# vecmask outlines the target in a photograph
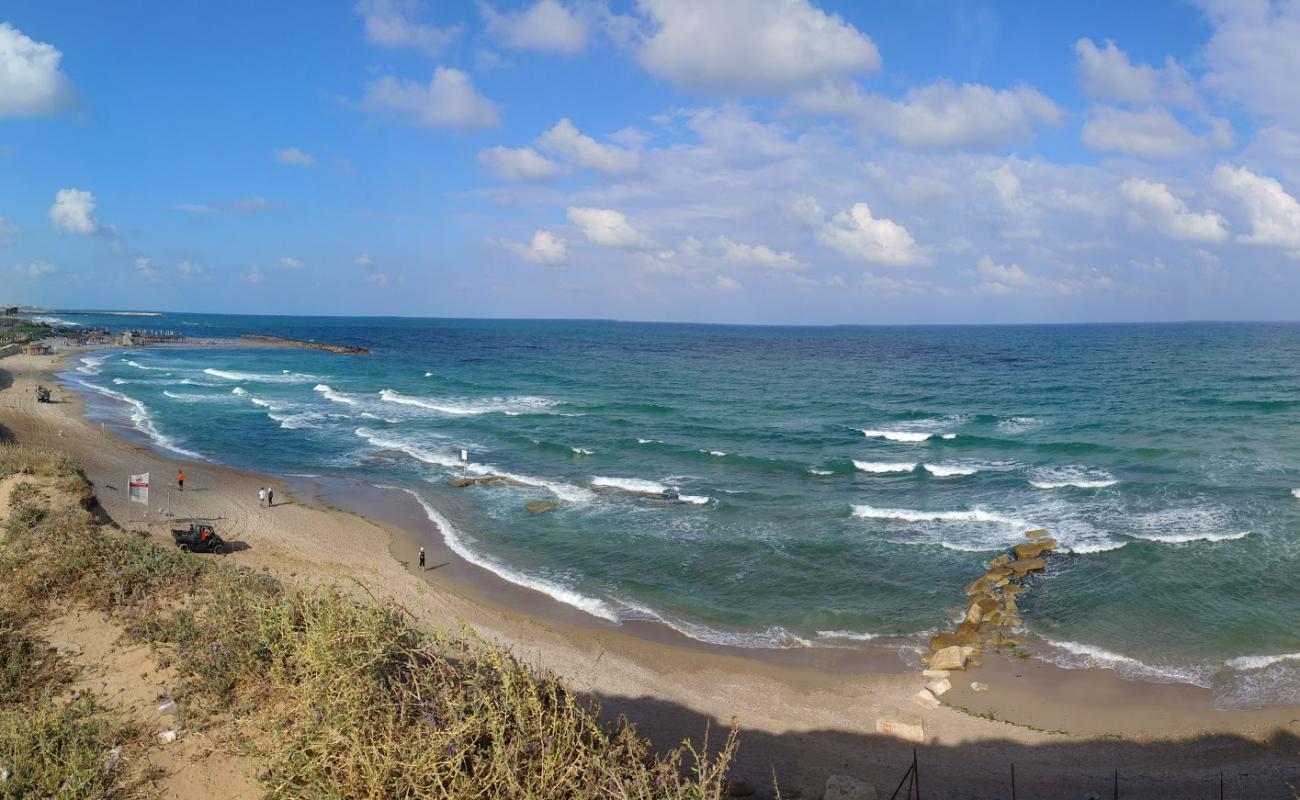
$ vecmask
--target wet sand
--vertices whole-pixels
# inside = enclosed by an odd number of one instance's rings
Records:
[[[505,643],[526,662],[556,671],[575,689],[599,698],[607,713],[624,713],[661,745],[702,737],[706,723],[725,726],[734,718],[743,731],[738,773],[765,790],[775,768],[785,797],[806,786],[805,796],[816,798],[827,773],[841,772],[874,782],[887,797],[910,761],[913,744],[875,734],[877,717],[924,722],[928,742],[919,747],[929,797],[1009,797],[1008,768],[1015,761],[1019,796],[1081,797],[1092,791],[1109,796],[1113,770],[1119,772],[1125,797],[1216,797],[1220,771],[1232,797],[1295,798],[1287,783],[1300,783],[1300,709],[1216,711],[1209,691],[1187,685],[1128,682],[1105,670],[1064,670],[1043,662],[986,654],[982,668],[955,674],[943,708],[923,710],[910,698],[926,681],[887,647],[752,650],[706,645],[652,622],[609,623],[512,584],[455,556],[409,494],[345,479],[264,476],[203,462],[185,462],[85,421],[80,396],[63,386],[50,406],[34,403],[34,384],[55,385],[60,356],[13,356],[0,361],[0,434],[63,450],[83,464],[107,513],[123,527],[145,530],[165,542],[170,521],[156,518],[160,492],[182,467],[187,473],[186,491],[171,493],[176,519],[209,518],[242,548],[229,559],[292,580],[333,583],[398,603],[428,625],[469,625],[483,635]],[[125,499],[125,475],[148,470],[153,475],[155,492],[149,517]],[[264,485],[276,488],[276,508],[259,508],[256,489]],[[416,551],[423,544],[429,569],[416,571]],[[988,692],[972,692],[971,679],[989,684]]]

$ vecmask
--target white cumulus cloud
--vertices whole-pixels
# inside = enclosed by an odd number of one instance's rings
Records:
[[[717,239],[717,244],[721,248],[724,260],[735,264],[764,267],[782,270],[801,270],[807,266],[791,253],[784,251],[776,251],[764,244],[751,245],[738,242],[724,236]]]
[[[624,248],[639,247],[647,244],[646,238],[629,224],[623,213],[613,209],[570,207],[566,210],[568,219],[577,226],[589,241],[606,246]]]
[[[782,93],[824,80],[879,69],[880,54],[873,40],[837,15],[826,13],[805,0],[642,0],[639,7],[649,26],[639,56],[646,69],[680,87],[721,93]]]
[[[1226,240],[1228,236],[1227,223],[1223,216],[1214,211],[1194,212],[1190,211],[1183,200],[1176,196],[1164,183],[1138,178],[1130,178],[1120,184],[1120,194],[1130,203],[1135,219],[1148,224],[1172,238],[1196,241],[1217,242]]]
[[[480,164],[492,170],[499,177],[508,181],[534,181],[551,179],[563,173],[564,169],[561,165],[545,157],[531,147],[513,148],[498,146],[481,151],[477,157]]]
[[[512,48],[523,50],[570,55],[581,53],[587,46],[588,33],[586,24],[570,9],[556,0],[540,0],[528,8],[515,12],[499,12],[487,2],[480,3],[480,9],[485,19],[488,33]]]
[[[133,270],[133,275],[139,279],[152,281],[158,279],[160,275],[154,266],[151,258],[141,256],[134,259]]]
[[[75,101],[75,91],[70,81],[60,69],[62,53],[50,44],[35,41],[7,22],[0,22],[0,116],[36,116],[59,112],[71,106]]]
[[[837,214],[820,228],[817,234],[818,241],[839,251],[849,257],[891,266],[904,266],[922,263],[927,260],[905,227],[888,219],[874,218],[867,203],[856,203],[851,209]]]
[[[1225,119],[1209,118],[1210,129],[1203,135],[1198,135],[1187,128],[1167,110],[1159,107],[1131,110],[1103,106],[1094,109],[1082,131],[1082,141],[1093,149],[1152,159],[1169,159],[1186,157],[1211,148],[1223,148],[1231,145],[1234,138],[1231,126]]]
[[[499,123],[499,111],[492,101],[477,93],[469,76],[458,69],[438,67],[428,85],[387,75],[367,84],[360,106],[366,112],[400,119],[409,123],[429,127],[444,127],[464,130],[493,127]]]
[[[639,159],[636,152],[614,145],[602,144],[580,132],[569,119],[564,118],[538,138],[538,145],[547,151],[555,153],[572,162],[609,175],[624,174],[638,169]]]
[[[523,260],[541,264],[557,264],[565,261],[567,254],[566,242],[549,231],[537,229],[530,242],[524,243],[502,240],[501,245]]]
[[[1196,107],[1200,102],[1190,75],[1171,57],[1167,58],[1164,68],[1157,69],[1148,64],[1134,64],[1126,53],[1110,40],[1106,40],[1103,47],[1098,47],[1091,39],[1083,38],[1077,41],[1074,49],[1078,58],[1077,69],[1080,82],[1086,94],[1097,100],[1125,103],[1144,106],[1159,103],[1185,107]]]
[[[1250,225],[1250,233],[1237,237],[1240,241],[1253,244],[1281,247],[1300,253],[1300,203],[1274,178],[1257,174],[1246,168],[1220,164],[1213,173],[1213,182],[1218,189],[1238,200],[1246,212]]]
[[[48,213],[53,229],[59,232],[81,235],[94,235],[105,230],[95,218],[96,200],[92,192],[74,189],[61,189],[56,193],[54,202]]]
[[[437,56],[461,31],[456,27],[441,28],[413,19],[421,7],[416,0],[362,0],[356,4],[356,12],[364,18],[366,40],[375,45],[391,49],[407,48],[414,49],[430,56]]]
[[[905,147],[916,149],[993,148],[1032,137],[1038,125],[1059,125],[1063,117],[1061,110],[1042,93],[1025,85],[1009,89],[996,89],[980,84],[956,84],[945,80],[909,90],[900,101],[877,94],[865,94],[854,84],[826,84],[816,89],[800,93],[794,100],[800,108],[810,113],[844,117],[868,132],[885,136]]]
[[[298,258],[286,256],[279,259],[279,263],[282,268],[293,270],[301,270],[304,266],[304,262]]]
[[[204,274],[204,268],[198,263],[188,260],[182,260],[177,265],[176,269],[179,274],[186,277],[195,277]]]
[[[20,277],[31,281],[35,281],[58,271],[56,266],[52,263],[45,261],[33,261],[25,264],[21,264],[14,267],[14,272]]]

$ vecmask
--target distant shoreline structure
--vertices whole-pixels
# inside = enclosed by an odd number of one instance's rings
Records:
[[[272,335],[247,333],[241,335],[241,339],[257,341],[286,346],[309,349],[316,349],[338,354],[368,355],[371,351],[364,347],[340,345],[274,336]]]

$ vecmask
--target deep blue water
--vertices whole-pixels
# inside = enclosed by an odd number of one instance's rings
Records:
[[[344,475],[413,488],[462,553],[503,575],[608,619],[655,618],[700,639],[759,646],[853,645],[870,638],[905,644],[943,625],[983,562],[1033,527],[1048,527],[1074,555],[1056,558],[1023,608],[1044,656],[1072,665],[1101,664],[1124,674],[1213,685],[1223,705],[1300,702],[1300,478],[1300,326],[1255,324],[962,327],[778,328],[585,322],[249,317],[176,314],[140,320],[60,313],[78,323],[141,324],[205,337],[255,331],[371,347],[371,356],[351,357],[304,350],[153,350],[91,355],[69,379],[99,388],[99,412],[124,416],[162,448],[263,471]],[[508,473],[527,485],[448,489],[461,447],[481,473]],[[555,500],[557,511],[533,516],[523,508],[529,500]]]

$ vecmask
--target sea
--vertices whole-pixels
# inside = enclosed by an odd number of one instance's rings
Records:
[[[1185,682],[1211,688],[1222,708],[1300,705],[1300,325],[1207,323],[1107,325],[858,327],[762,327],[614,322],[198,315],[130,318],[64,311],[51,316],[75,325],[165,329],[198,338],[253,332],[371,348],[370,356],[346,356],[305,349],[149,349],[97,351],[72,362],[62,379],[90,399],[89,412],[173,455],[284,475],[336,476],[400,489],[415,497],[452,549],[470,562],[603,621],[654,620],[703,642],[755,648],[894,647],[908,660],[933,632],[946,629],[983,563],[1041,526],[1063,546],[1022,603],[1028,645],[1036,656],[1067,667],[1103,667],[1130,679]],[[511,483],[450,489],[449,478],[464,473],[507,476]],[[553,512],[530,514],[530,501],[553,501]]]

